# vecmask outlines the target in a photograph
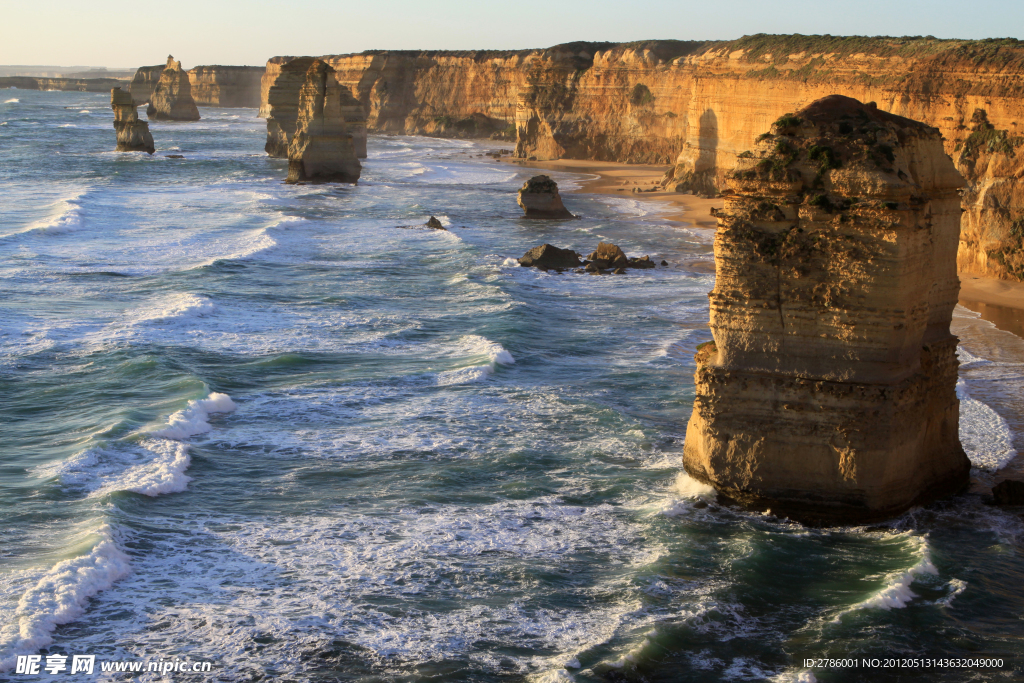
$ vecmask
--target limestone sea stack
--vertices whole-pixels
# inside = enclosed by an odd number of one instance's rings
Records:
[[[138,68],[129,87],[131,95],[136,104],[148,104],[165,68],[164,64],[147,66]]]
[[[560,218],[571,218],[575,217],[565,207],[561,200],[556,182],[546,175],[538,175],[529,179],[518,192],[517,203],[524,211],[526,218],[539,218],[543,219]]]
[[[686,435],[683,463],[688,474],[741,503],[812,523],[853,523],[885,518],[959,490],[967,484],[970,465],[958,440],[957,340],[948,330],[959,289],[956,266],[962,178],[944,151],[939,130],[835,94],[779,119],[751,152],[744,153],[728,182],[715,240],[716,283],[710,297],[710,326],[715,340],[697,351],[696,400]]]
[[[198,109],[191,95],[191,87],[188,73],[182,70],[180,63],[169,56],[166,65],[150,98],[150,103],[147,109],[147,116],[152,120],[195,121],[200,119]]]
[[[348,131],[342,106],[342,88],[333,76],[333,70],[322,60],[314,60],[309,66],[300,94],[295,133],[288,147],[289,171],[287,181],[292,183],[302,181],[355,183],[360,176],[361,166],[356,154],[352,136]]]
[[[113,125],[116,132],[117,140],[116,151],[145,151],[152,155],[155,151],[154,142],[147,123],[139,120],[136,105],[130,93],[123,91],[119,88],[112,88],[111,93],[111,106],[114,112],[114,121]]]
[[[263,102],[260,109],[260,116],[267,118],[267,141],[264,150],[272,157],[287,158],[289,146],[294,135],[297,122],[300,92],[306,80],[307,71],[316,59],[312,57],[278,57],[269,61],[262,80]],[[332,70],[330,74],[338,88],[337,92],[340,99],[340,109],[348,131],[352,136],[357,157],[366,159],[367,129],[366,118],[362,104],[353,96],[350,88],[339,83],[337,73]]]

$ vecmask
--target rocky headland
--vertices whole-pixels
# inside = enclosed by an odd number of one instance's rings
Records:
[[[192,97],[198,107],[257,108],[261,105],[261,83],[265,71],[264,67],[208,65],[195,67],[188,71]]]
[[[698,350],[694,410],[687,429],[684,457],[687,473],[736,501],[802,520],[820,523],[867,521],[888,517],[966,486],[970,465],[958,439],[957,341],[949,329],[959,285],[955,268],[962,178],[944,151],[939,130],[842,96],[830,96],[777,120],[749,151],[739,155],[737,167],[727,180],[715,243],[716,285],[710,296],[713,341]]]
[[[717,196],[738,158],[777,117],[827,95],[838,94],[878,103],[879,108],[938,127],[945,148],[967,181],[959,261],[962,271],[1009,279],[1024,279],[1020,258],[1024,212],[1017,152],[1024,139],[1024,44],[1011,39],[974,41],[910,38],[754,35],[731,41],[649,41],[633,43],[569,43],[542,50],[454,52],[377,51],[323,57],[361,104],[369,131],[459,137],[502,137],[516,141],[516,156],[524,160],[581,159],[674,165],[665,186],[681,191]],[[287,57],[268,61],[261,107],[265,116],[269,91]]]
[[[137,104],[148,104],[166,67],[166,63],[157,65],[140,67],[133,76],[129,89],[132,97]]]
[[[145,151],[152,155],[155,151],[155,145],[147,123],[138,119],[137,106],[129,92],[122,90],[118,87],[111,90],[111,104],[114,114],[113,126],[116,132],[117,142],[115,151]]]
[[[353,136],[348,131],[343,110],[345,89],[333,78],[333,70],[322,60],[312,60],[307,69],[299,95],[294,133],[288,145],[289,171],[287,181],[291,183],[303,181],[355,183],[360,176],[361,168],[353,142]]]
[[[181,62],[173,60],[173,56],[169,56],[165,67],[149,99],[149,104],[147,108],[147,116],[152,120],[189,121],[195,121],[201,118],[191,93],[191,84],[187,73],[181,69]]]
[[[13,88],[28,90],[53,91],[105,92],[116,87],[122,87],[127,84],[126,80],[111,78],[67,78],[14,76],[16,77],[0,77],[0,89]]]

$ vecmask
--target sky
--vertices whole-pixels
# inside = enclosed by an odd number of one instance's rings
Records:
[[[370,0],[341,2],[334,0],[175,0],[171,2],[141,2],[137,0],[0,0],[0,64],[129,67],[162,63],[170,53],[187,68],[203,64],[262,65],[271,56],[339,54],[374,49],[513,49],[538,48],[578,40],[622,42],[647,39],[726,40],[756,33],[788,33],[848,35],[932,35],[942,38],[1024,37],[1024,3],[1020,0],[850,0],[838,2],[833,0],[525,0]]]

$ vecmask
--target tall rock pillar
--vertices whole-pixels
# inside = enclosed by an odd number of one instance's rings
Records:
[[[885,518],[965,487],[970,466],[959,441],[956,342],[948,329],[959,288],[956,266],[962,178],[943,149],[939,130],[842,96],[829,96],[779,120],[741,160],[728,182],[714,245],[717,279],[710,297],[710,326],[715,340],[697,351],[696,398],[683,449],[686,472],[738,502],[813,523],[850,523]]]
[[[188,73],[182,70],[180,62],[169,56],[166,65],[150,98],[150,103],[147,108],[147,116],[153,120],[195,121],[201,118],[191,92],[191,86]]]
[[[114,112],[114,121],[113,126],[116,132],[117,144],[115,151],[145,151],[152,155],[155,151],[155,145],[147,123],[139,120],[136,105],[130,93],[123,91],[118,87],[111,90],[111,106]]]
[[[348,92],[335,80],[333,69],[321,60],[314,60],[307,70],[305,82],[300,90],[295,133],[288,147],[289,170],[287,182],[307,181],[326,182],[357,182],[361,172],[361,166],[356,154],[354,138],[346,126],[344,108],[347,101],[342,97]]]

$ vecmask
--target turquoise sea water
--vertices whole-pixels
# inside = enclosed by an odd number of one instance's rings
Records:
[[[565,200],[581,221],[522,221],[514,193],[531,171],[478,156],[495,144],[406,137],[372,137],[359,185],[285,186],[286,163],[263,154],[265,124],[252,110],[204,109],[198,124],[152,124],[158,154],[116,153],[106,95],[5,90],[0,102],[0,679],[34,680],[13,670],[18,654],[94,654],[98,660],[200,660],[213,662],[214,675],[174,674],[173,680],[426,681],[1013,680],[1024,655],[1024,525],[1018,512],[993,508],[971,493],[875,527],[815,529],[722,506],[681,473],[681,448],[693,396],[693,350],[708,338],[706,297],[714,278],[693,265],[711,260],[709,237],[665,220],[650,203],[575,193]],[[1012,460],[1019,443],[1024,343],[959,308],[954,329],[962,338],[963,441],[977,464],[993,469]],[[544,241],[588,253],[602,239],[672,265],[622,276],[555,275],[517,267],[512,259]],[[993,657],[1005,660],[1000,670],[806,669],[804,658]],[[64,674],[52,680],[122,680],[111,674]],[[450,231],[419,229],[429,215],[437,215]],[[581,177],[553,173],[565,190]],[[149,672],[131,680],[164,680]]]

